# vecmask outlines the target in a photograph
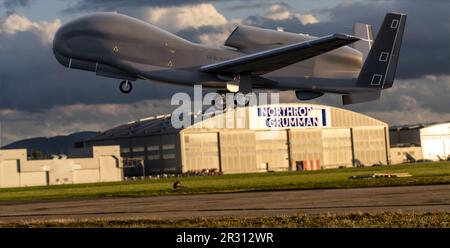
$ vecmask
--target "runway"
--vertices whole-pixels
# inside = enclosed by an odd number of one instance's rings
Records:
[[[372,212],[395,211],[436,212],[441,211],[450,212],[450,185],[436,185],[434,186],[410,186],[344,189],[299,190],[262,192],[228,193],[183,195],[148,197],[132,197],[62,200],[35,201],[21,202],[0,202],[0,221],[12,221],[38,219],[59,219],[63,218],[78,219],[96,218],[119,219],[135,218],[156,219],[173,219],[203,217],[243,216],[249,217],[262,216],[309,214],[340,214],[360,212]]]

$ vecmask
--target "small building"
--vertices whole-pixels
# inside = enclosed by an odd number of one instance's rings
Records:
[[[392,147],[390,148],[390,152],[391,164],[395,164],[408,163],[414,162],[423,161],[423,158],[422,149],[420,146],[408,145],[406,146],[400,146]]]
[[[417,159],[430,160],[435,161],[448,160],[450,155],[450,121],[445,123],[419,124],[412,125],[394,126],[389,129],[390,137],[391,149],[396,148],[397,150],[402,149],[410,149],[411,146],[421,148],[421,153],[420,155],[416,152]]]
[[[7,187],[38,186],[66,184],[105,182],[119,181],[123,180],[123,171],[119,148],[118,146],[108,146],[106,147],[95,147],[84,149],[77,149],[73,151],[74,153],[73,157],[68,157],[64,155],[56,156],[52,159],[40,160],[31,160],[27,159],[27,149],[21,149],[0,150],[0,188]]]
[[[226,173],[239,173],[273,171],[312,170],[343,167],[380,165],[389,163],[389,136],[387,124],[365,115],[334,107],[312,104],[292,103],[238,108],[221,114],[209,116],[193,115],[193,119],[201,119],[192,124],[178,129],[173,127],[171,115],[155,116],[128,123],[108,130],[95,137],[84,141],[84,146],[120,145],[122,158],[142,161],[142,167],[137,167],[132,164],[124,166],[126,176],[168,173],[183,173],[195,171],[210,170]]]

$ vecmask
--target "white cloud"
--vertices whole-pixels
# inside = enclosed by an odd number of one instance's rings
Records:
[[[228,23],[227,19],[221,14],[220,14],[212,4],[202,3],[204,4],[182,6],[178,7],[157,7],[148,9],[147,14],[147,20],[151,23],[172,32],[176,32],[188,28],[198,28],[202,26],[207,26],[211,25],[214,26],[223,25]]]
[[[229,35],[229,32],[223,32],[221,33],[214,33],[210,34],[206,33],[200,35],[199,38],[199,39],[201,43],[209,46],[217,46],[222,45]]]
[[[450,92],[450,76],[446,75],[428,75],[421,78],[406,80],[397,80],[392,89],[383,91],[381,99],[375,102],[364,104],[363,107],[356,107],[359,111],[386,122],[392,125],[401,124],[427,123],[436,122],[450,121],[450,100],[447,93]],[[375,107],[368,107],[372,105]]]
[[[280,5],[272,5],[269,9],[265,14],[265,17],[269,19],[276,20],[285,20],[290,18],[291,16],[291,12],[285,8]]]
[[[75,104],[55,107],[41,112],[32,112],[9,109],[0,109],[0,115],[2,116],[0,139],[0,146],[22,139],[36,137],[50,137],[58,135],[65,135],[76,132],[83,131],[104,131],[118,125],[141,118],[159,114],[163,114],[170,113],[171,109],[175,107],[170,105],[170,99],[165,100],[146,100],[132,104]]]
[[[303,15],[297,14],[295,15],[302,23],[302,24],[306,25],[307,24],[312,24],[317,23],[319,22],[316,17],[315,17],[311,14],[305,14]]]
[[[242,20],[238,19],[232,19],[228,24],[219,26],[220,27],[216,27],[216,32],[210,33],[203,33],[198,36],[199,41],[203,44],[211,46],[219,46],[223,45],[225,41],[229,36],[233,29],[234,29],[240,24],[241,24]]]
[[[7,34],[13,35],[19,32],[31,32],[40,38],[43,43],[47,44],[52,42],[54,35],[56,31],[61,25],[61,20],[57,19],[52,22],[40,21],[42,22],[36,22],[30,21],[27,17],[16,14],[11,14],[3,22],[0,27],[0,32],[3,32]]]
[[[272,5],[264,15],[264,17],[268,18],[268,19],[280,21],[281,20],[285,20],[293,18],[297,18],[303,25],[317,23],[319,22],[316,17],[315,17],[311,14],[301,14],[295,13],[291,11],[284,6],[277,4],[273,5]]]

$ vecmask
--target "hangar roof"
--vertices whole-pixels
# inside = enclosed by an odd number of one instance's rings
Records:
[[[315,111],[314,116],[321,120],[320,125],[324,124],[326,126],[315,126],[316,128],[339,127],[376,126],[383,126],[387,127],[387,124],[368,116],[351,111],[334,107],[314,104],[296,103],[287,103],[285,104],[264,105],[238,108],[224,113],[213,116],[210,115],[202,120],[196,122],[186,127],[178,129],[171,125],[171,114],[154,116],[130,122],[113,128],[103,132],[96,136],[84,141],[86,142],[148,136],[159,135],[176,134],[182,132],[205,130],[215,130],[219,129],[223,130],[236,129],[234,128],[273,130],[271,127],[264,127],[264,121],[268,118],[274,118],[278,117],[288,119],[297,118],[297,124],[306,124],[301,119],[298,123],[298,120],[306,117],[301,115],[301,110],[306,109]],[[236,126],[231,128],[225,124],[229,123],[226,118],[231,114],[232,118],[232,123],[237,124],[237,118],[243,113],[247,114],[243,126]],[[275,115],[260,116],[261,109],[271,111]],[[197,115],[190,113],[191,120]],[[262,118],[262,126],[259,122],[258,118]],[[282,127],[279,129],[288,129],[293,127]],[[221,126],[217,126],[218,123],[224,124]],[[298,126],[302,128],[305,126]]]
[[[146,136],[166,134],[173,134],[178,133],[179,130],[174,128],[171,124],[171,115],[159,115],[141,119],[118,126],[103,132],[96,136],[84,141],[92,141],[112,139],[132,137],[139,136]]]
[[[408,130],[412,130],[426,128],[438,125],[446,124],[450,124],[450,121],[446,122],[442,122],[424,123],[415,124],[397,125],[392,126],[388,129],[391,131],[397,131]]]

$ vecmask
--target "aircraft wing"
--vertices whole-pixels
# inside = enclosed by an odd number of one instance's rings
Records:
[[[304,42],[289,45],[265,51],[255,53],[229,60],[217,63],[202,66],[200,71],[212,73],[243,73],[247,72],[256,75],[261,75],[290,65],[319,55],[338,48],[344,46],[348,45],[361,39],[360,38],[344,34],[335,34],[331,35]]]

